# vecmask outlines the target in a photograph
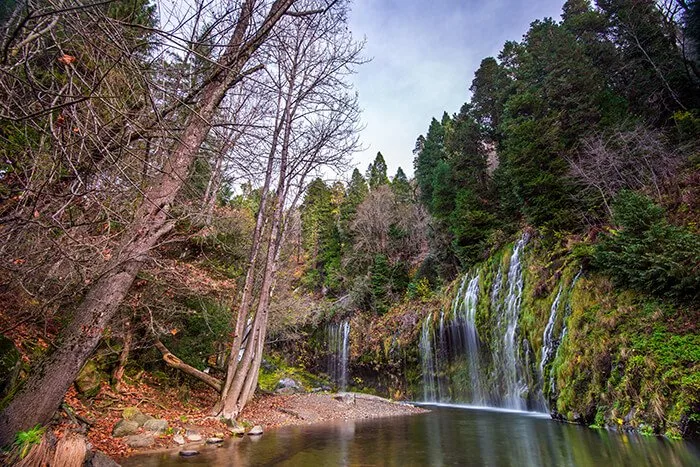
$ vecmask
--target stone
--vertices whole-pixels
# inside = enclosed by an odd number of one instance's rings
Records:
[[[118,463],[105,454],[99,451],[95,451],[92,455],[90,459],[85,463],[86,467],[121,467]]]
[[[185,440],[183,436],[179,434],[173,436],[172,440],[175,444],[180,445],[184,445],[186,441]]]
[[[133,448],[144,448],[153,446],[155,442],[155,437],[151,434],[138,434],[134,435],[126,436],[125,441],[127,445]]]
[[[188,430],[185,435],[188,441],[197,442],[197,441],[201,441],[203,439],[201,435],[197,432]]]
[[[347,404],[355,404],[356,402],[356,398],[354,393],[344,392],[346,393],[339,393],[338,395],[334,396],[335,399]]]
[[[241,436],[245,434],[245,428],[241,426],[234,426],[236,427],[231,427],[229,428],[229,432],[235,436]]]
[[[89,360],[83,367],[77,377],[74,384],[77,391],[80,395],[87,397],[93,397],[98,394],[103,380],[103,375],[98,369],[94,361]]]
[[[165,420],[152,418],[154,419],[147,420],[143,425],[144,430],[156,433],[162,433],[166,431],[168,427],[168,422]]]
[[[126,407],[122,412],[122,416],[125,420],[129,420],[134,421],[140,425],[138,426],[143,426],[147,421],[154,418],[154,417],[142,413],[138,408],[134,407]]]
[[[193,450],[183,450],[179,452],[179,455],[183,457],[190,457],[195,456],[199,454],[199,451]]]
[[[132,435],[138,431],[139,427],[138,423],[134,421],[130,420],[126,420],[122,419],[115,424],[112,432],[112,436],[116,438],[121,437]]]
[[[207,444],[218,444],[223,443],[224,440],[222,438],[214,437],[210,437],[212,438],[207,438],[206,441]]]
[[[14,386],[19,374],[22,365],[20,352],[15,346],[13,341],[3,335],[0,334],[0,399],[4,398]]]
[[[258,425],[255,425],[249,430],[247,434],[251,436],[256,436],[261,435],[263,434],[263,430],[262,426]]]

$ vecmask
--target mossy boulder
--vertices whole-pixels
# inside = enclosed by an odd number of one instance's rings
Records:
[[[152,416],[142,413],[138,408],[134,407],[128,407],[123,410],[122,415],[123,419],[128,420],[134,421],[140,426],[144,426],[144,424],[150,420],[155,419]]]
[[[20,353],[11,340],[3,335],[0,335],[0,399],[6,396],[13,387],[17,379],[22,365]]]
[[[84,365],[75,381],[75,387],[79,394],[85,397],[93,397],[98,394],[102,383],[105,379],[104,373],[100,372],[96,364],[91,360]]]
[[[112,436],[116,438],[119,437],[123,437],[135,434],[138,431],[139,427],[138,423],[132,420],[126,420],[122,419],[116,423],[114,427],[112,432]]]
[[[161,419],[150,418],[152,419],[147,420],[143,425],[144,430],[151,432],[158,433],[164,433],[168,428],[168,421]]]

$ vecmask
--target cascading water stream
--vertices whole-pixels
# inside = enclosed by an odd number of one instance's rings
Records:
[[[543,336],[542,352],[539,367],[541,377],[544,377],[544,372],[546,364],[550,361],[558,345],[558,339],[554,339],[554,328],[556,323],[557,313],[563,288],[560,284],[560,286],[556,296],[551,306],[549,319],[544,331]]]
[[[436,395],[435,378],[435,355],[433,351],[431,331],[431,321],[432,315],[429,314],[423,322],[419,347],[421,357],[423,389],[423,396],[424,401],[431,402],[437,401]]]
[[[340,323],[333,323],[328,326],[329,360],[329,375],[341,391],[347,390],[348,376],[349,348],[350,324],[349,320],[345,320]]]
[[[504,302],[503,311],[498,313],[498,329],[503,331],[503,346],[496,362],[499,370],[499,379],[502,384],[503,396],[502,401],[505,408],[520,410],[525,410],[527,406],[523,395],[527,390],[527,385],[522,376],[518,360],[519,352],[516,332],[522,299],[523,281],[521,258],[527,237],[523,236],[515,245],[510,261],[507,279],[507,294]]]

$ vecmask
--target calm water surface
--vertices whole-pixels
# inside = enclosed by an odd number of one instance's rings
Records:
[[[267,432],[260,438],[232,439],[221,447],[207,446],[199,448],[201,455],[191,458],[178,457],[178,451],[130,457],[122,462],[124,467],[205,466],[266,466],[271,465],[312,467],[319,466],[440,466],[445,465],[480,466],[700,466],[700,449],[697,444],[597,430],[555,422],[546,417],[524,414],[449,407],[430,407],[432,412],[420,415],[285,428]]]

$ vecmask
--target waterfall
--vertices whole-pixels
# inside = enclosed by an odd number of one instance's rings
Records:
[[[562,285],[560,285],[556,296],[551,306],[550,311],[549,319],[543,334],[542,351],[539,367],[540,374],[544,379],[544,370],[546,365],[551,359],[558,345],[558,340],[554,340],[554,331],[561,294],[563,289]]]
[[[487,397],[483,392],[481,381],[482,372],[479,358],[480,344],[475,321],[479,294],[479,285],[480,277],[478,273],[469,282],[461,303],[461,318],[463,322],[464,341],[471,385],[471,395],[472,403],[478,405],[482,405],[486,403]]]
[[[484,346],[478,332],[476,322],[482,279],[480,270],[464,276],[451,307],[451,315],[441,314],[438,326],[433,331],[432,314],[423,320],[419,345],[423,374],[423,395],[425,401],[440,402],[454,401],[483,406],[492,406],[522,410],[528,409],[528,402],[532,407],[543,408],[542,398],[528,394],[528,380],[532,380],[529,372],[532,350],[519,336],[518,326],[523,290],[522,255],[528,237],[524,236],[515,244],[508,268],[499,268],[491,290],[489,315],[493,317],[495,325],[489,338],[490,345]],[[536,375],[536,362],[531,373]]]
[[[574,288],[582,273],[582,269],[580,269],[572,281],[569,287],[568,295],[566,304],[561,333],[556,341],[556,348],[553,352],[555,359],[558,354],[560,345],[567,334],[568,328],[567,321],[572,311],[570,301],[570,296],[574,289]],[[549,375],[550,395],[556,393],[556,382],[554,373],[550,371]],[[544,373],[541,374],[544,378]]]
[[[329,361],[329,374],[331,378],[341,391],[347,390],[348,376],[349,348],[350,324],[349,320],[345,320],[340,323],[333,323],[328,325]]]
[[[433,351],[431,331],[431,317],[430,313],[423,322],[419,346],[422,368],[422,377],[423,383],[424,401],[437,401],[436,395],[435,378],[435,355]]]
[[[512,409],[522,410],[526,409],[526,402],[522,396],[527,392],[527,385],[520,370],[518,360],[519,352],[517,342],[517,331],[518,321],[522,299],[523,281],[521,258],[527,237],[523,236],[515,245],[510,261],[507,279],[507,293],[504,304],[503,311],[498,313],[498,330],[503,331],[503,347],[497,361],[503,393],[502,402],[504,407]]]

